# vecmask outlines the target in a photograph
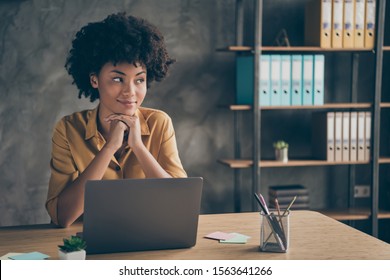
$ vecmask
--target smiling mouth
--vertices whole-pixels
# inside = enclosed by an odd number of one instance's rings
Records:
[[[120,100],[118,99],[117,101],[122,104],[126,105],[130,105],[137,104],[137,101],[127,100]]]

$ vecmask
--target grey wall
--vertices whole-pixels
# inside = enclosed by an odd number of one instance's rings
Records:
[[[234,1],[187,1],[183,0],[145,1],[68,1],[37,0],[33,1],[0,1],[0,8],[0,226],[49,222],[44,206],[47,191],[52,129],[56,121],[63,116],[82,109],[97,106],[86,100],[78,99],[77,92],[63,66],[73,35],[86,23],[103,19],[109,14],[122,11],[145,18],[157,25],[165,36],[170,54],[178,60],[167,80],[151,87],[144,105],[161,109],[171,115],[176,130],[180,154],[184,165],[190,176],[203,176],[205,180],[204,197],[202,207],[202,212],[213,212],[232,211],[232,174],[224,167],[216,163],[217,158],[230,153],[232,144],[226,139],[231,138],[231,115],[226,110],[217,110],[217,105],[226,100],[233,102],[232,80],[234,76],[233,57],[216,53],[215,48],[233,43]]]
[[[101,20],[109,14],[122,11],[145,18],[159,27],[165,36],[171,55],[177,59],[169,77],[149,90],[144,105],[164,110],[172,117],[176,131],[179,151],[184,165],[190,176],[203,176],[205,181],[202,203],[202,213],[234,212],[233,195],[233,171],[217,163],[218,158],[233,157],[233,113],[218,106],[234,103],[235,74],[233,54],[216,52],[216,48],[234,44],[234,0],[146,0],[140,1],[132,0],[36,0],[16,1],[0,1],[0,226],[49,222],[44,206],[50,172],[49,167],[52,128],[57,120],[67,114],[98,105],[77,98],[77,92],[63,66],[73,36],[85,23]],[[267,186],[278,184],[303,184],[309,188],[312,208],[324,207],[331,202],[342,206],[347,196],[345,177],[338,168],[319,167],[299,168],[262,168],[261,187],[265,190]],[[280,138],[288,139],[292,156],[310,156],[310,112],[279,111],[275,112],[264,112],[262,120],[262,152],[265,157],[272,157],[272,142]],[[263,44],[272,45],[274,38],[281,28],[286,28],[292,45],[303,45],[303,6],[306,0],[274,0],[265,2]],[[326,90],[327,98],[341,96],[348,88],[345,84],[349,59],[331,56],[327,58],[327,75],[337,73],[336,78],[328,83]],[[242,170],[242,211],[251,211],[251,169]],[[251,125],[249,113],[244,113],[242,136],[243,157],[251,157]],[[247,10],[246,33],[246,44],[252,44],[251,1],[245,1]]]

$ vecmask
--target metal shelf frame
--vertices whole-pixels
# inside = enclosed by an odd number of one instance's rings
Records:
[[[376,67],[375,72],[375,91],[374,89],[375,97],[373,111],[371,139],[372,147],[371,151],[372,165],[371,190],[371,214],[370,218],[371,222],[372,234],[374,237],[378,237],[378,219],[379,197],[379,168],[380,146],[380,134],[381,112],[382,86],[383,63],[384,34],[386,7],[386,0],[378,0],[379,4],[377,6],[376,44],[375,51],[376,59],[375,63]]]

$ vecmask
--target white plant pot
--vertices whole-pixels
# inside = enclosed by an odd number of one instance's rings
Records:
[[[288,149],[286,148],[282,148],[284,149],[275,149],[275,155],[276,161],[277,161],[286,162],[284,163],[288,162]]]
[[[59,249],[58,252],[59,259],[64,260],[85,260],[86,258],[86,251],[84,250],[77,251],[71,252],[65,252]]]

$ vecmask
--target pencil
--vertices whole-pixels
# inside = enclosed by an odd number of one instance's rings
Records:
[[[294,196],[294,197],[284,212],[282,216],[286,216],[284,215],[288,212],[295,201],[297,197],[298,196]]]
[[[280,211],[280,207],[278,201],[277,197],[276,199],[275,197],[275,203],[277,211],[278,212],[279,222],[281,226],[283,233],[285,233],[284,227],[283,226],[282,217]]]

